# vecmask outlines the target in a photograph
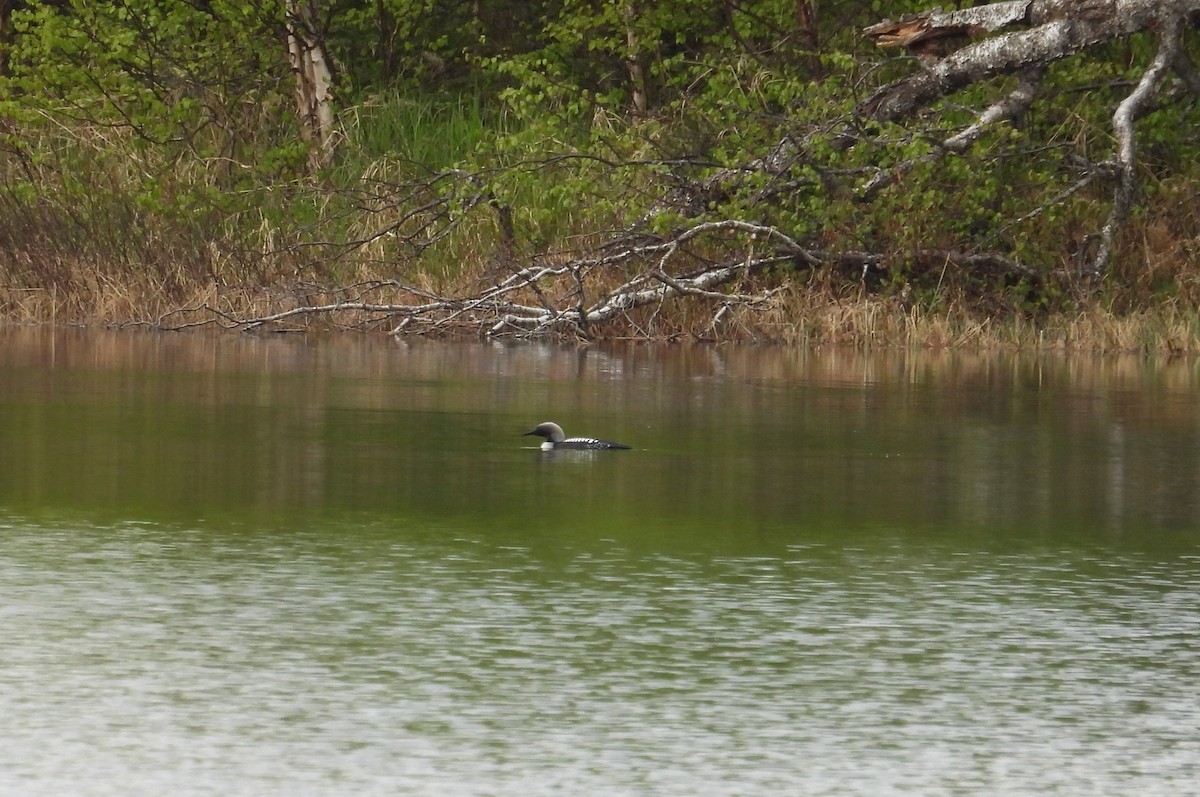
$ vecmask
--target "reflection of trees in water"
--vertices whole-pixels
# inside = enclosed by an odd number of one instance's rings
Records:
[[[632,518],[701,515],[741,530],[758,522],[905,525],[937,523],[1041,528],[1196,524],[1200,463],[1196,416],[1200,372],[1186,359],[1151,362],[1142,357],[1073,358],[949,352],[809,350],[775,347],[609,345],[585,347],[488,343],[399,342],[364,336],[264,336],[33,329],[5,330],[0,355],[4,487],[34,500],[89,495],[103,501],[148,500],[201,511],[224,504],[300,509],[336,501],[433,506],[451,487],[475,505],[514,507],[531,496],[517,473],[501,468],[484,477],[472,462],[416,460],[443,449],[465,457],[522,446],[519,434],[551,414],[574,427],[600,430],[641,450],[595,486],[599,511],[625,512]]]

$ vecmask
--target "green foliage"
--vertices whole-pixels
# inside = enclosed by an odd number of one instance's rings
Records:
[[[409,162],[418,173],[438,172],[463,164],[489,139],[500,134],[506,122],[503,115],[486,106],[478,93],[435,94],[425,93],[406,94],[388,92],[370,97],[344,112],[342,118],[348,139],[348,150],[363,162],[376,158],[394,158]]]
[[[664,235],[707,219],[735,218],[774,226],[813,249],[882,252],[890,270],[879,278],[883,291],[937,291],[947,274],[905,254],[934,249],[999,252],[1034,268],[1037,279],[1012,289],[1031,305],[1062,298],[1047,286],[1104,220],[1110,188],[1101,181],[1076,192],[1082,162],[1101,163],[1112,155],[1111,113],[1154,51],[1149,36],[1054,63],[1041,96],[1025,119],[987,131],[967,152],[946,156],[936,147],[1012,88],[1001,79],[963,91],[906,125],[875,125],[851,148],[833,146],[833,135],[875,85],[917,69],[911,58],[887,59],[858,33],[865,24],[929,7],[918,0],[820,3],[816,29],[805,30],[796,0],[583,0],[473,3],[466,0],[334,0],[320,4],[320,35],[338,68],[334,90],[341,139],[330,167],[311,175],[309,146],[299,133],[285,25],[287,0],[124,0],[22,3],[13,12],[0,87],[0,189],[9,217],[56,232],[61,247],[109,247],[114,260],[129,265],[171,236],[197,253],[216,248],[279,266],[274,273],[354,258],[400,270],[418,255],[444,259],[426,270],[449,274],[501,245],[530,256],[640,221]],[[1137,123],[1145,196],[1188,205],[1200,155],[1193,108],[1168,100]],[[1154,294],[1187,296],[1191,283],[1170,271],[1145,282]],[[746,168],[787,138],[794,147],[781,171]],[[1195,215],[1183,212],[1154,220],[1164,230],[1189,230]],[[882,174],[892,183],[862,202],[861,188]],[[499,228],[498,212],[511,214],[513,240]],[[362,239],[363,247],[312,244]]]
[[[61,4],[33,4],[13,12],[12,23],[15,34],[2,87],[4,95],[20,99],[9,106],[98,125],[127,127],[151,144],[205,146],[215,142],[202,134],[210,125],[235,126],[259,116],[253,110],[278,93],[278,81],[285,76],[279,54],[272,45],[271,25],[282,14],[278,6],[233,0],[214,0],[202,7],[191,3],[144,0],[109,4],[71,0]]]

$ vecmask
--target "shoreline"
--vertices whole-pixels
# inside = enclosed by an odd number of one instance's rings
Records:
[[[370,311],[326,299],[343,289],[321,290],[312,285],[303,295],[291,289],[265,287],[210,288],[179,304],[161,294],[135,298],[133,290],[64,296],[46,289],[0,289],[0,325],[7,327],[36,325],[96,328],[140,328],[174,331],[206,328],[279,332],[344,332],[405,338],[523,340],[587,344],[591,342],[745,344],[813,348],[950,350],[1080,354],[1200,354],[1200,311],[1170,300],[1120,313],[1104,308],[1099,300],[1074,310],[1048,313],[1038,319],[1015,312],[987,315],[962,302],[948,302],[944,309],[920,308],[897,297],[866,295],[848,297],[789,287],[779,299],[762,308],[728,307],[724,313],[710,300],[683,296],[640,310],[589,331],[593,334],[491,334],[487,323],[425,327],[400,323],[406,318],[407,305],[379,303]],[[258,319],[284,313],[277,323],[260,323]],[[304,297],[321,300],[309,306],[300,301]]]

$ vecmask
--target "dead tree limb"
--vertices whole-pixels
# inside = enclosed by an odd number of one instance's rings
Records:
[[[636,310],[684,297],[714,304],[717,308],[707,330],[738,308],[766,307],[786,286],[786,282],[765,283],[748,279],[772,268],[809,268],[827,265],[863,276],[884,266],[885,258],[877,253],[854,251],[834,252],[807,247],[775,227],[737,220],[701,222],[670,240],[631,246],[601,257],[578,257],[562,265],[526,267],[467,297],[445,296],[394,280],[372,281],[341,289],[328,301],[302,303],[266,314],[240,317],[208,303],[167,313],[153,326],[176,331],[206,324],[252,330],[318,317],[338,317],[352,326],[384,326],[393,333],[435,334],[472,331],[491,337],[595,336],[602,325],[623,318],[636,330],[643,323],[633,315]],[[895,259],[944,270],[947,266],[1014,274],[1024,267],[1000,256],[930,249],[899,253]],[[702,253],[717,241],[726,242],[731,235],[748,239],[744,255],[711,263]],[[607,290],[598,289],[618,266],[634,275]]]
[[[858,107],[857,116],[881,121],[895,121],[907,117],[936,100],[972,85],[1002,74],[1010,74],[1029,67],[1042,66],[1075,54],[1086,48],[1140,31],[1156,28],[1169,20],[1181,20],[1184,15],[1200,8],[1199,0],[1029,0],[1024,17],[1015,17],[1012,12],[1022,4],[1002,3],[1008,23],[1026,20],[1032,29],[1004,34],[973,43],[927,66],[924,70],[880,88]],[[935,29],[936,20],[987,10],[991,5],[946,15],[931,13],[925,15],[928,29]],[[881,39],[886,37],[884,26],[893,23],[882,23],[865,30],[868,35]]]
[[[1180,47],[1181,19],[1173,17],[1163,20],[1159,33],[1159,46],[1155,57],[1141,78],[1135,90],[1121,102],[1113,116],[1113,124],[1118,143],[1115,165],[1118,174],[1113,207],[1101,233],[1101,243],[1092,267],[1096,274],[1108,263],[1117,229],[1124,223],[1133,205],[1136,188],[1136,147],[1133,123],[1161,84],[1166,72],[1176,60]]]
[[[920,162],[928,162],[939,159],[947,154],[959,154],[965,151],[991,127],[1002,122],[1016,120],[1026,111],[1035,99],[1044,71],[1044,67],[1030,67],[1022,72],[1018,86],[1003,99],[991,105],[977,116],[976,121],[965,129],[943,140],[939,149],[919,160],[908,160],[887,171],[881,170],[859,190],[861,200],[871,200],[882,190],[894,184]]]
[[[1093,46],[1144,31],[1155,32],[1159,48],[1133,91],[1119,105],[1112,119],[1118,150],[1106,166],[1115,182],[1112,210],[1100,234],[1100,244],[1090,268],[1092,275],[1102,275],[1111,259],[1114,238],[1131,211],[1136,191],[1136,150],[1133,123],[1161,89],[1167,73],[1174,72],[1191,93],[1200,95],[1200,75],[1180,45],[1181,30],[1188,16],[1200,10],[1200,0],[1017,0],[950,12],[933,11],[909,16],[897,22],[885,21],[864,30],[882,47],[904,46],[924,60],[924,69],[879,88],[857,107],[856,117],[879,122],[898,122],[964,88],[1004,74],[1021,74],[1020,86],[1006,98],[979,114],[974,125],[942,142],[943,152],[962,152],[986,127],[1014,117],[1032,104],[1047,65]],[[1028,28],[984,38],[947,53],[946,42],[979,36],[1018,24]],[[894,173],[878,175],[861,190],[867,198],[895,182],[903,167]],[[838,142],[842,147],[853,146],[860,137],[849,128]]]

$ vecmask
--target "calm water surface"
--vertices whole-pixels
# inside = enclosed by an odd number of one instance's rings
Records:
[[[976,795],[1200,794],[1200,365],[1187,361],[1029,359],[939,354],[856,355],[767,349],[604,349],[393,342],[352,337],[310,339],[21,330],[0,332],[0,794],[34,795]],[[519,434],[543,420],[636,446],[636,451],[546,456]]]

